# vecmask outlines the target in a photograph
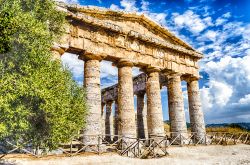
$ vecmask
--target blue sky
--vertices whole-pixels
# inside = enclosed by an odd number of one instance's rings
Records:
[[[77,3],[81,5],[90,5],[108,8],[115,10],[124,10],[130,12],[135,12],[147,15],[152,19],[168,29],[173,33],[196,49],[204,54],[205,58],[200,61],[200,72],[201,78],[200,82],[201,98],[203,109],[205,116],[206,123],[237,122],[250,122],[250,0],[196,0],[167,0],[163,1],[143,0],[113,0],[109,1],[101,0],[61,0],[67,3]],[[108,62],[104,60],[101,64],[101,78],[102,88],[117,83],[117,69]],[[81,84],[83,77],[83,62],[78,60],[75,55],[66,54],[62,56],[63,63],[67,65],[73,73],[75,79]],[[167,93],[165,88],[161,90],[164,119],[168,120]],[[189,119],[186,89],[186,85],[183,81],[183,88],[186,116],[187,120]],[[133,68],[133,75],[139,74],[138,68]]]

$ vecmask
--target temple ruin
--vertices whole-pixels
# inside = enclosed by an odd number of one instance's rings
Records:
[[[55,44],[53,48],[54,57],[59,58],[65,52],[73,53],[79,55],[79,59],[84,60],[84,86],[86,90],[87,103],[89,108],[89,112],[86,123],[83,142],[89,145],[96,144],[98,140],[95,136],[103,133],[107,134],[107,140],[112,140],[110,134],[127,137],[146,138],[155,135],[165,135],[160,91],[163,86],[167,86],[168,96],[169,117],[171,128],[171,136],[183,135],[187,134],[187,129],[184,109],[183,94],[181,86],[182,79],[187,82],[189,108],[191,131],[196,133],[196,138],[201,138],[205,133],[205,129],[204,118],[201,106],[198,81],[199,79],[199,72],[198,61],[204,56],[175,36],[166,29],[153,21],[146,16],[134,13],[130,13],[100,8],[75,5],[69,5],[59,4],[58,9],[67,13],[66,19],[69,23],[62,38],[60,43]],[[112,86],[101,90],[100,85],[100,61],[103,60],[111,61],[118,69],[118,84]],[[133,66],[140,68],[143,73],[133,78],[132,71]],[[135,117],[134,102],[134,95],[137,95],[137,114]],[[103,110],[104,106],[106,107],[105,116],[105,124],[102,124]],[[112,121],[112,104],[115,104],[114,117],[114,121]],[[145,107],[144,99],[145,95],[148,101]]]

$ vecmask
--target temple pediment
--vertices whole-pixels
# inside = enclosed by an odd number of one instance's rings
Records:
[[[84,6],[74,5],[66,5],[60,4],[59,6],[66,10],[69,17],[73,17],[82,21],[77,27],[78,32],[81,36],[81,25],[83,22],[89,24],[94,25],[98,28],[102,27],[111,30],[111,31],[123,34],[124,35],[117,35],[115,40],[115,44],[122,47],[126,47],[129,43],[129,46],[132,50],[137,51],[141,50],[146,52],[148,51],[141,47],[140,48],[141,42],[144,42],[161,47],[164,47],[187,53],[201,59],[202,56],[203,55],[196,51],[189,45],[175,36],[165,28],[163,27],[146,16],[142,14],[130,13],[119,11],[115,11],[103,8],[95,7]],[[94,37],[98,38],[102,37],[102,40],[109,40],[109,38],[104,35],[99,33],[100,34]],[[159,57],[164,56],[164,52],[159,52]],[[127,37],[130,37],[131,40],[127,44],[126,41]],[[83,28],[82,35],[88,36],[88,34],[83,34],[84,29]],[[93,32],[97,29],[92,28]]]

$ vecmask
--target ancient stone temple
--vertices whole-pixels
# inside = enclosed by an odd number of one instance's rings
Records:
[[[187,129],[184,109],[183,94],[181,86],[181,81],[187,81],[190,122],[191,122],[191,130],[196,133],[196,138],[200,138],[204,135],[205,131],[204,119],[200,101],[198,81],[199,75],[198,61],[204,56],[175,36],[166,29],[145,16],[136,14],[93,7],[86,7],[74,5],[66,5],[60,4],[58,8],[67,13],[67,21],[69,22],[60,43],[55,44],[53,50],[56,59],[65,52],[73,53],[79,55],[79,59],[84,60],[84,86],[86,89],[87,101],[89,108],[89,112],[83,140],[85,144],[96,144],[98,140],[95,135],[103,134],[107,134],[106,138],[109,142],[112,138],[109,134],[131,137],[146,138],[155,135],[164,135],[163,115],[160,90],[163,86],[167,86],[168,96],[169,118],[173,137],[181,134],[185,137],[187,133]],[[100,62],[103,60],[111,61],[118,69],[118,84],[112,86],[105,89],[100,90]],[[132,67],[139,67],[143,73],[135,77],[132,77]],[[134,103],[134,96],[137,95],[137,109],[135,114]],[[103,113],[104,106],[106,107],[105,116]],[[105,123],[103,124],[103,114],[105,117]]]

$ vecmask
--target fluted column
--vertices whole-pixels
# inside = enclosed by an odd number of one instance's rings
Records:
[[[119,123],[118,127],[119,131],[119,134],[128,137],[136,137],[136,127],[135,120],[134,103],[133,90],[132,71],[132,63],[125,61],[119,61],[118,65],[118,106],[119,114],[118,112],[119,118]]]
[[[115,141],[118,140],[118,122],[119,124],[118,119],[118,100],[115,100],[115,104],[114,119],[114,135],[115,135],[113,140]]]
[[[162,110],[161,97],[160,91],[159,74],[159,70],[155,68],[151,68],[147,70],[147,80],[146,84],[147,100],[147,114],[148,134],[151,135],[164,135],[164,127]]]
[[[138,133],[137,131],[138,138],[144,139],[148,137],[147,124],[145,113],[146,110],[144,104],[145,106],[144,99],[145,91],[138,93],[137,96],[137,129]]]
[[[187,129],[185,115],[184,108],[183,95],[181,85],[181,79],[180,75],[176,74],[175,74],[168,77],[168,86],[167,84],[168,92],[168,99],[169,111],[170,125],[170,129],[172,133],[171,136],[174,137],[178,136],[180,133],[183,137],[187,137]]]
[[[206,130],[205,129],[205,125],[203,112],[201,106],[200,96],[199,91],[199,87],[198,80],[196,79],[189,79],[187,82],[188,95],[189,109],[190,122],[191,126],[191,131],[194,132],[194,136],[196,139],[197,140],[204,138]]]
[[[98,139],[97,135],[101,134],[102,133],[101,120],[101,99],[100,78],[100,58],[99,56],[95,56],[91,54],[92,55],[85,55],[81,58],[85,60],[84,67],[84,85],[86,92],[86,97],[88,108],[88,114],[86,118],[86,125],[83,134],[83,143],[89,145],[93,145],[98,144]]]
[[[106,141],[110,141],[109,142],[111,141],[111,137],[113,130],[112,132],[113,126],[113,121],[112,121],[113,119],[111,114],[112,112],[112,101],[110,101],[106,103],[106,108],[105,123],[105,135],[106,135],[105,137]]]

